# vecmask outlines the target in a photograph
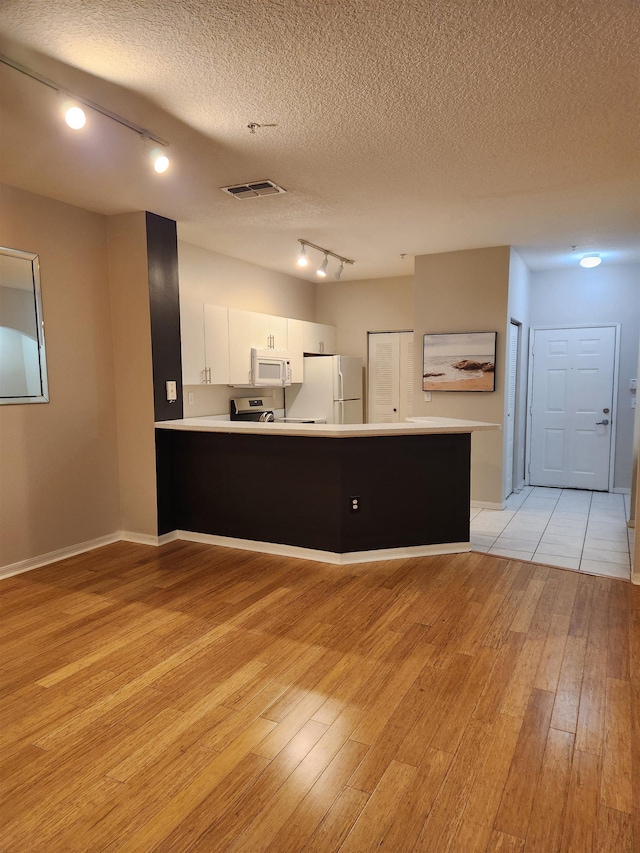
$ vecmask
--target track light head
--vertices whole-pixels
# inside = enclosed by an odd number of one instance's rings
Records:
[[[149,147],[154,142],[147,136],[142,134],[141,138],[145,146],[148,150],[148,154],[154,170],[158,174],[163,174],[167,172],[171,164],[171,162],[166,152],[167,150],[166,146],[161,147],[159,146]]]
[[[308,260],[306,250],[306,245],[302,242],[297,262],[298,267],[306,267],[308,264]]]
[[[154,161],[154,170],[159,174],[163,174],[168,170],[170,163],[169,158],[165,155],[158,155]]]
[[[86,123],[86,115],[83,109],[77,105],[73,105],[68,108],[65,113],[65,122],[71,129],[78,130],[82,129]]]
[[[317,275],[322,278],[325,278],[327,274],[328,256],[325,252],[324,260],[321,265],[316,272]]]
[[[340,281],[341,276],[344,269],[344,262],[341,262],[340,266],[336,272],[334,276],[334,277],[336,281]]]

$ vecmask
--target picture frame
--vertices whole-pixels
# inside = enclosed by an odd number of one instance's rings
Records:
[[[457,391],[490,392],[495,390],[495,376],[497,332],[465,332],[461,333],[423,334],[423,391]]]

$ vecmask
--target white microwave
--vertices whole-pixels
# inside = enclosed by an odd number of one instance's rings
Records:
[[[251,348],[251,384],[255,387],[266,387],[287,386],[291,385],[291,374],[290,357],[288,352],[270,349],[262,350]]]

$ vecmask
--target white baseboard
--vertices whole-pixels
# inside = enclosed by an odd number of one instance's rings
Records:
[[[179,538],[176,531],[171,531],[170,533],[158,536],[127,531],[119,531],[119,538],[120,540],[138,544],[148,545],[157,547],[166,544]]]
[[[7,578],[37,568],[114,543],[122,539],[120,532],[111,534],[46,553],[35,557],[0,567],[0,578]]]
[[[631,488],[614,487],[612,490],[613,493],[618,494],[631,494]]]
[[[176,539],[269,554],[340,565],[404,558],[470,552],[470,542],[449,543],[343,553],[330,552],[283,544],[242,539],[178,530]]]
[[[470,507],[475,508],[489,509],[501,511],[506,508],[506,502],[491,502],[470,500]]]
[[[122,531],[15,563],[0,568],[0,579],[5,578],[37,568],[120,541],[124,541],[157,547],[178,540],[189,541],[300,559],[342,565],[374,561],[470,552],[470,542],[451,543],[351,552],[342,554],[287,545],[176,530],[158,537],[126,531]]]

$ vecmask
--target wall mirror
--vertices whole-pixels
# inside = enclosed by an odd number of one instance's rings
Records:
[[[0,247],[0,404],[11,404],[48,402],[48,392],[38,255],[31,253]]]

